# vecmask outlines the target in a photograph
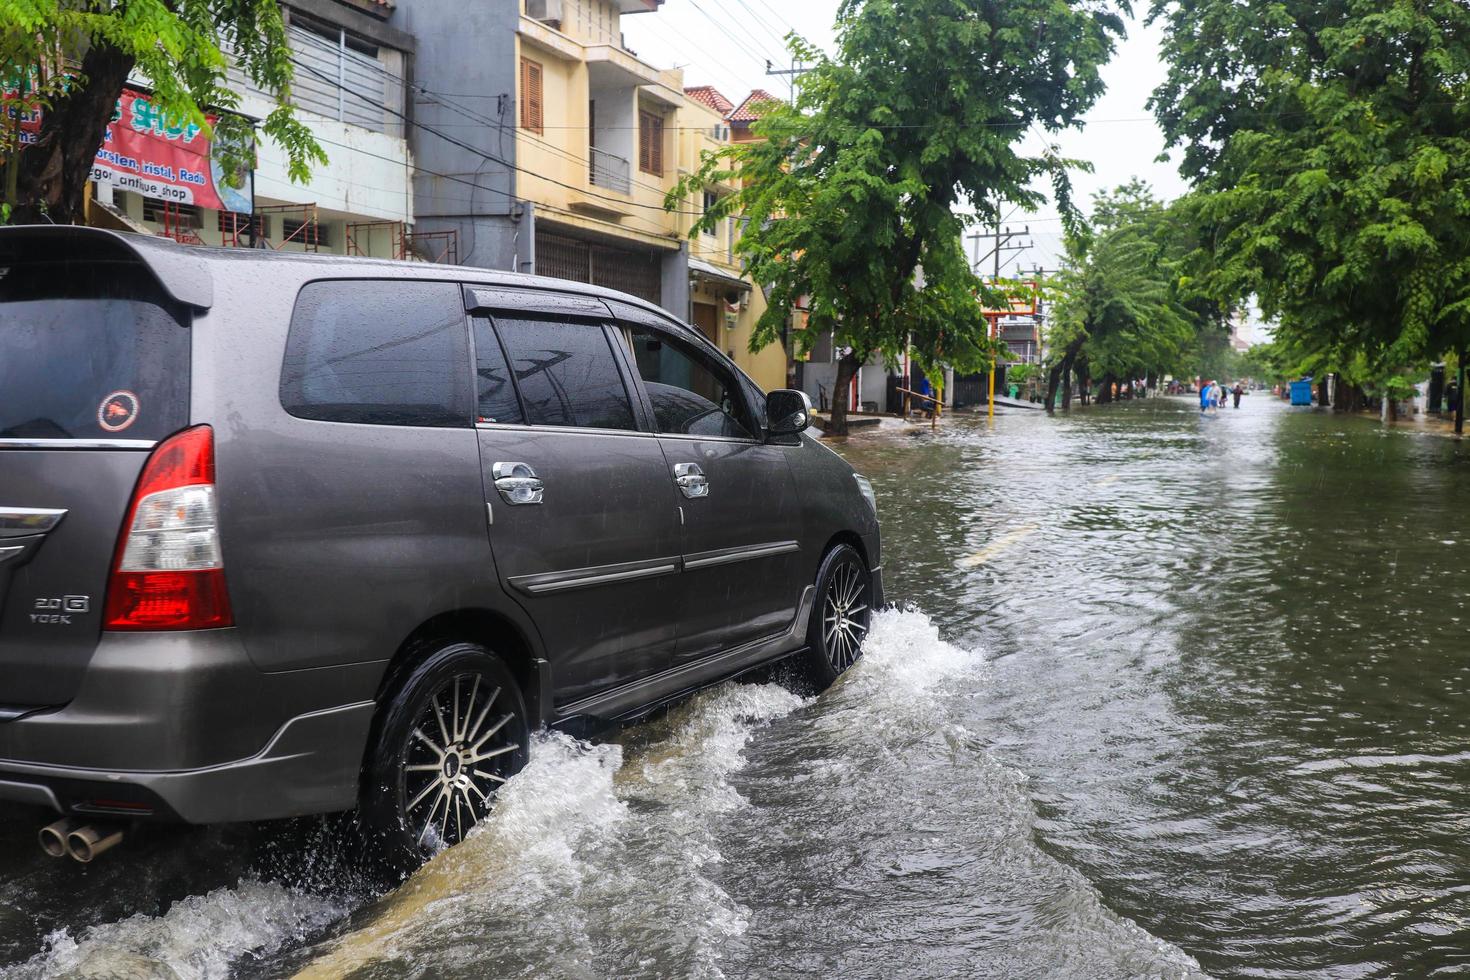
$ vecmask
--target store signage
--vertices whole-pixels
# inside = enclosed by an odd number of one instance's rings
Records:
[[[212,156],[212,144],[199,125],[165,114],[147,93],[126,88],[118,100],[90,175],[93,180],[162,200],[220,210],[247,212],[252,210],[248,192],[224,186],[224,173]]]

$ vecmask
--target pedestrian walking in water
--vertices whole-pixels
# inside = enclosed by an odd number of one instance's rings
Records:
[[[1234,386],[1231,393],[1233,397],[1233,408],[1239,409],[1241,400],[1244,390],[1241,384],[1238,381]]]

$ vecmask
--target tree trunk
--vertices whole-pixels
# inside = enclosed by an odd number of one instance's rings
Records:
[[[1064,351],[1061,359],[1049,372],[1046,400],[1046,409],[1048,413],[1053,413],[1055,397],[1059,381],[1063,386],[1063,409],[1070,407],[1071,373],[1074,363],[1087,337],[1081,336],[1070,342]]]
[[[851,381],[857,374],[863,362],[855,352],[841,356],[837,363],[837,370],[830,415],[830,422],[827,432],[832,435],[844,436],[848,434],[847,420]]]
[[[1462,343],[1457,349],[1457,375],[1456,402],[1454,416],[1454,430],[1457,436],[1463,435],[1464,423],[1465,386],[1467,380],[1465,359],[1466,355],[1466,348]]]
[[[1327,375],[1323,375],[1317,383],[1318,395],[1318,406],[1324,408],[1329,407],[1330,403],[1329,398],[1329,387]]]
[[[1113,382],[1113,375],[1109,373],[1102,378],[1099,389],[1096,404],[1101,405],[1112,403],[1112,396],[1111,385]]]
[[[16,189],[16,207],[11,219],[16,223],[44,223],[71,224],[81,222],[86,183],[125,82],[135,63],[133,58],[110,44],[95,41],[83,58],[80,73],[86,84],[72,89],[44,112],[37,141],[21,151]]]

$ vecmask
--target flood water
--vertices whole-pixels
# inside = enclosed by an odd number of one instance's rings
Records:
[[[1217,419],[1201,419],[1188,399],[1154,399],[1046,418],[1037,411],[854,442],[842,450],[874,481],[884,522],[888,597],[903,606],[878,617],[863,661],[828,693],[806,698],[772,681],[728,684],[597,744],[543,735],[485,827],[390,894],[380,897],[339,867],[319,823],[143,832],[89,868],[39,856],[35,811],[0,810],[0,977],[794,977],[1380,977],[1457,975],[1470,969],[1470,623],[1470,552],[1460,518],[1470,509],[1470,450],[1442,437],[1289,407],[1257,394]]]

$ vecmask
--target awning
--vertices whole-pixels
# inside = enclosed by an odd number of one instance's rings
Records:
[[[750,283],[734,274],[728,272],[709,262],[693,257],[689,257],[689,267],[691,276],[735,288],[741,291],[748,291],[752,288]]]

